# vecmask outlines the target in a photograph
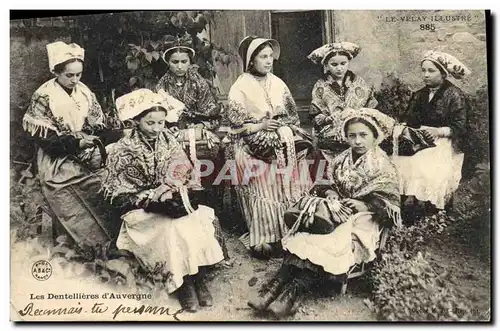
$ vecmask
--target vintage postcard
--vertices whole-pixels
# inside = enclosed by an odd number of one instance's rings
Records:
[[[66,16],[51,17],[11,10],[10,31],[10,317],[11,321],[335,321],[491,321],[490,138],[490,12],[486,10],[262,10],[65,12]]]

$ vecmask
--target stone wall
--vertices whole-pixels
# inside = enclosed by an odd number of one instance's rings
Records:
[[[473,73],[462,81],[452,81],[468,93],[475,93],[476,89],[487,82],[486,37],[485,13],[481,11],[442,11],[438,10],[370,11],[341,10],[334,11],[335,41],[349,41],[359,44],[362,48],[362,52],[350,63],[351,69],[363,77],[377,88],[386,73],[394,72],[415,90],[423,86],[420,76],[420,61],[423,54],[428,50],[438,50],[452,54],[464,63]]]

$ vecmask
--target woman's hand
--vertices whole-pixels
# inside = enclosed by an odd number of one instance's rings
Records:
[[[144,202],[146,202],[151,194],[152,192],[152,190],[145,190],[140,192],[139,192],[136,197],[135,206],[138,207],[142,207]]]
[[[90,135],[80,131],[81,132],[77,132],[75,135],[76,138],[79,139],[79,145],[80,149],[84,149],[95,146],[94,142],[92,142],[96,139],[99,139],[99,137],[94,135]]]
[[[440,131],[438,128],[434,128],[428,127],[429,128],[425,128],[421,130],[428,135],[431,138],[435,141],[436,140],[441,137]]]
[[[331,190],[327,190],[325,193],[326,198],[330,200],[337,200],[339,199],[339,195],[335,191]]]
[[[85,138],[81,138],[79,141],[79,148],[81,149],[85,149],[91,147],[93,147],[95,145],[93,139]]]
[[[274,131],[278,129],[281,125],[282,124],[278,121],[273,119],[264,118],[262,124],[262,129],[268,131]]]
[[[341,202],[346,206],[356,211],[357,212],[361,212],[368,211],[368,206],[363,202],[359,200],[355,199],[347,198],[349,199],[343,199]]]
[[[150,196],[150,200],[157,202],[160,201],[164,202],[167,199],[165,198],[167,196],[169,196],[165,194],[169,192],[171,196],[172,187],[168,185],[164,184],[160,185],[160,186],[153,190],[153,192]],[[163,196],[165,195],[164,199],[162,200],[159,199]]]

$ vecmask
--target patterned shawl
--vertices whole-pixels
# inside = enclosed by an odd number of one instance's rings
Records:
[[[387,213],[391,219],[397,226],[401,226],[400,203],[398,176],[396,168],[387,155],[383,150],[376,146],[368,151],[353,163],[352,149],[350,148],[338,155],[329,166],[327,175],[333,186],[341,198],[351,198],[358,199],[369,194],[384,201]]]
[[[363,79],[352,72],[348,71],[345,76],[342,86],[339,86],[329,74],[326,79],[319,79],[314,86],[312,92],[312,100],[310,110],[310,116],[314,117],[313,121],[316,128],[322,130],[316,133],[322,136],[324,136],[339,142],[344,142],[342,131],[342,123],[341,114],[344,109],[348,108],[357,109],[365,107],[370,108],[376,107],[377,102],[373,95],[372,89]],[[330,116],[334,122],[328,124],[325,119]]]
[[[260,141],[267,147],[275,150],[281,164],[286,163],[283,159],[282,143],[286,143],[288,151],[292,149],[294,141],[294,133],[299,130],[300,123],[295,102],[286,84],[279,78],[271,73],[267,74],[267,78],[265,82],[265,87],[261,85],[254,76],[248,73],[243,73],[232,86],[228,96],[228,101],[229,107],[225,115],[227,122],[229,122],[231,127],[228,137],[236,142],[240,139],[245,124],[252,123],[259,123],[267,116],[277,119],[281,122],[283,126],[288,126],[293,130],[292,134],[281,136],[279,130],[275,132],[261,131],[244,137],[248,144],[258,146]],[[293,160],[294,154],[289,156],[288,164],[294,164],[296,160]],[[281,130],[284,134],[287,130]]]
[[[35,91],[31,99],[31,102],[23,119],[23,129],[33,136],[46,138],[49,130],[54,131],[57,135],[72,134],[86,129],[92,131],[104,127],[104,115],[100,106],[95,96],[85,84],[79,82],[70,95],[56,81],[56,77],[45,83]]]
[[[214,123],[208,123],[210,131],[214,129],[218,126],[217,118],[220,114],[220,107],[206,80],[198,73],[195,67],[190,67],[186,74],[186,80],[182,86],[176,85],[176,75],[169,71],[160,79],[155,89],[155,93],[162,89],[185,104],[186,110],[181,116],[181,121],[189,122],[189,120],[196,119],[197,116],[201,116],[203,121],[209,121],[206,117],[214,117],[210,121]]]
[[[154,141],[154,146],[150,145],[144,136],[138,129],[134,129],[129,135],[123,138],[114,145],[108,157],[102,188],[106,197],[112,199],[121,195],[136,194],[143,190],[154,189],[162,184],[166,184],[175,187],[180,187],[190,183],[193,167],[187,156],[178,142],[171,134],[165,131]]]

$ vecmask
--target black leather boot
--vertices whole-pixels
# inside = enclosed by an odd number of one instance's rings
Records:
[[[192,276],[185,276],[183,285],[176,291],[177,297],[183,310],[189,312],[195,312],[199,309],[198,304],[197,296],[193,282]]]
[[[273,300],[277,298],[282,289],[285,282],[284,278],[279,277],[275,277],[258,291],[257,295],[252,298],[248,301],[248,305],[253,308],[259,311],[265,310]]]
[[[268,311],[272,313],[277,319],[291,315],[293,312],[294,305],[296,301],[298,296],[302,293],[301,286],[296,280],[293,280],[284,285],[283,289],[279,296],[268,306]]]
[[[202,306],[212,306],[213,304],[213,299],[210,293],[206,284],[205,277],[205,272],[201,270],[200,271],[196,276],[195,275],[194,282],[195,288],[198,300],[199,305]]]

